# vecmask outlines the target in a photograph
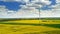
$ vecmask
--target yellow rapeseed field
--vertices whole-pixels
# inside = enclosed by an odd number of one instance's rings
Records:
[[[37,25],[39,26],[33,25],[35,24],[59,24],[60,20],[54,20],[56,21],[52,20],[12,20],[14,21],[10,21],[0,22],[0,23],[4,23],[4,24],[0,24],[0,34],[60,34],[60,28],[57,28],[45,26],[41,26]],[[15,24],[5,24],[6,23],[17,23],[21,25],[15,25],[17,24],[13,25]],[[27,24],[32,24],[32,25],[24,25],[25,22],[26,24],[29,23]],[[22,25],[19,23],[23,23]],[[58,23],[56,23],[56,22],[57,22]]]
[[[7,23],[12,23],[10,22],[15,23],[28,23],[39,24],[60,24],[60,20],[16,20],[12,21],[7,21]]]
[[[45,33],[43,32],[50,31],[57,31],[56,34],[57,34],[58,31],[60,31],[60,29],[59,28],[55,28],[43,26],[38,26],[26,25],[10,25],[4,24],[0,24],[0,34],[47,34],[49,32]],[[56,32],[51,33],[54,34]],[[59,34],[60,34],[60,33],[59,33]]]

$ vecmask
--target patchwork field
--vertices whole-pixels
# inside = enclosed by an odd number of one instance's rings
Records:
[[[30,23],[35,24],[60,24],[60,19],[3,19],[1,20],[0,21],[2,23],[27,23],[32,24]]]
[[[29,19],[24,20],[26,19],[17,19],[9,20],[11,19],[7,20],[9,19],[3,19],[1,20],[0,21],[0,34],[60,34],[60,20],[59,19],[55,20],[48,19],[50,20],[47,19],[43,20],[45,19],[39,20],[41,19],[32,19],[34,20],[31,19],[27,20]]]

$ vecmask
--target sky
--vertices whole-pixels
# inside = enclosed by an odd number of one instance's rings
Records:
[[[16,11],[22,7],[19,5],[26,5],[26,2],[22,1],[18,2],[17,1],[20,1],[18,0],[16,1],[10,2],[8,2],[0,1],[0,5],[2,5],[7,6],[5,7],[9,10],[13,10]],[[51,3],[48,5],[46,5],[40,8],[43,10],[52,9],[50,8],[49,7],[49,6],[54,5],[56,4],[56,0],[49,0]],[[29,0],[30,3],[32,0]]]
[[[50,2],[50,4],[48,5],[44,5],[42,8],[41,6],[41,10],[51,10],[53,8],[49,8],[51,7],[49,6],[56,5],[56,0],[49,0]]]
[[[19,2],[15,2],[17,1],[12,2],[8,2],[0,1],[0,5],[2,5],[7,6],[5,7],[9,10],[13,10],[16,11],[21,8],[19,5],[25,5],[27,3]]]
[[[40,18],[40,17],[44,17],[45,18],[45,17],[60,17],[59,15],[60,15],[58,12],[60,11],[57,10],[56,9],[58,9],[58,8],[56,8],[57,7],[59,6],[59,0],[0,0],[0,18]],[[58,14],[55,15],[55,12],[58,13]],[[49,14],[50,11],[50,14]],[[54,11],[55,10],[55,12]],[[48,15],[47,14],[48,13]],[[58,3],[58,4],[57,3]],[[38,8],[38,9],[37,9]],[[55,8],[56,8],[56,9]],[[60,8],[59,8],[60,9]],[[39,11],[40,10],[40,11]],[[56,11],[57,11],[57,12]],[[41,14],[40,14],[41,13]],[[45,15],[46,15],[46,16]],[[58,16],[57,16],[58,15]]]

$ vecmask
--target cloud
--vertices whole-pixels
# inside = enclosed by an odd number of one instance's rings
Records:
[[[10,2],[14,1],[19,2],[23,2],[21,1],[25,2],[29,2],[29,0],[0,0],[1,1]]]
[[[60,2],[57,2],[57,4],[56,5],[53,5],[49,7],[53,8],[52,10],[39,10],[42,11],[40,12],[40,16],[41,18],[47,18],[47,17],[60,17]],[[58,0],[59,1],[59,0]]]
[[[0,5],[0,18],[11,17],[8,15],[14,14],[15,11],[9,10],[5,8],[7,7]]]
[[[3,15],[1,16],[6,15],[7,8],[6,10],[5,7],[6,6],[0,6],[0,15]]]
[[[27,5],[21,5],[23,7],[17,11],[8,10],[8,9],[6,9],[6,8],[1,6],[2,8],[1,8],[3,12],[0,14],[0,18],[38,18],[39,17],[39,11],[37,9],[35,9],[35,7],[32,6],[32,7],[29,7]],[[2,15],[3,13],[4,15]],[[5,12],[5,14],[4,13]],[[5,14],[7,14],[5,15]],[[3,8],[3,9],[2,8]],[[4,11],[3,10],[4,10]],[[2,16],[1,16],[2,15]]]
[[[57,3],[60,3],[60,0],[56,0]]]
[[[48,1],[41,0],[43,1],[39,0],[32,0],[30,3],[29,0],[22,0],[26,2],[26,5],[20,5],[22,8],[17,11],[9,10],[4,7],[2,8],[0,8],[0,13],[1,11],[0,16],[0,18],[40,18],[53,17],[60,17],[60,10],[57,10],[60,9],[60,4],[58,4],[50,6],[51,7],[55,8],[51,10],[40,10],[40,13],[39,10],[36,8],[40,8],[44,6],[43,4],[46,3],[44,4],[49,5],[51,2],[47,0]],[[21,1],[19,0],[13,0],[16,1]],[[40,3],[43,2],[42,4]],[[6,0],[6,1],[7,1],[8,0]],[[59,1],[60,0],[58,0],[58,1]],[[59,8],[57,8],[57,7],[58,7]]]
[[[40,13],[40,18],[44,18],[51,17],[60,17],[60,10],[57,10],[53,9],[55,10],[45,11],[43,12],[42,10]]]
[[[10,1],[8,2],[13,1],[15,0],[13,0],[0,0],[1,1],[6,1],[4,2]]]
[[[48,5],[52,3],[48,0],[40,0],[41,2],[46,4],[47,5]]]

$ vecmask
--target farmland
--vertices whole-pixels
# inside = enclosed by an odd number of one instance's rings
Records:
[[[54,20],[56,19],[52,20],[54,19],[48,19],[50,20],[46,19],[41,19],[43,20],[39,19],[1,19],[0,22],[0,34],[60,34],[60,20],[58,19]]]

